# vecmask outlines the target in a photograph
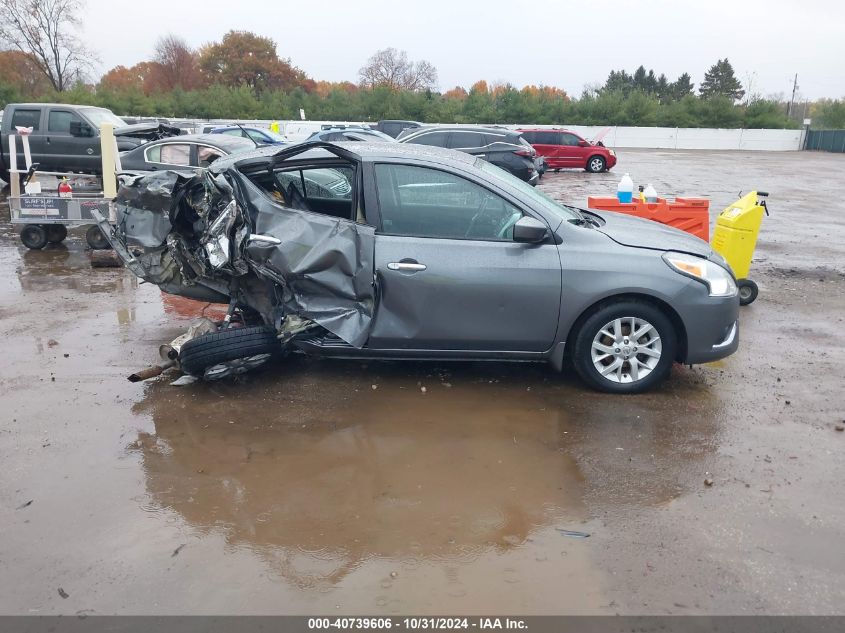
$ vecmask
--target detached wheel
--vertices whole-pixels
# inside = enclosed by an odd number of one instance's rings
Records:
[[[644,392],[654,387],[667,377],[673,364],[677,345],[677,337],[672,323],[664,313],[651,304],[633,300],[624,300],[605,305],[589,316],[576,333],[573,355],[573,364],[580,377],[590,386],[601,391],[620,394],[630,394]]]
[[[208,334],[187,341],[182,347],[179,354],[179,362],[183,371],[194,376],[202,376],[207,368],[223,363],[265,354],[276,355],[281,351],[281,345],[274,330],[266,326],[252,326],[231,328]]]
[[[86,241],[91,248],[95,250],[102,250],[107,249],[111,246],[98,225],[91,225],[86,232]]]
[[[20,232],[20,238],[22,242],[28,249],[39,250],[44,248],[48,242],[48,235],[46,230],[40,225],[29,224],[24,226]]]
[[[758,295],[759,290],[755,282],[749,279],[740,279],[736,281],[739,293],[740,305],[744,306],[754,302]]]
[[[48,242],[53,243],[59,243],[65,240],[68,234],[66,226],[61,224],[48,224],[43,226],[46,232]]]

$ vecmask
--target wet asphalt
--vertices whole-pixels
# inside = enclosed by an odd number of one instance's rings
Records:
[[[622,150],[618,167],[610,174],[548,173],[539,186],[565,202],[584,206],[587,195],[611,195],[625,170],[640,184],[652,183],[661,195],[710,196],[713,217],[743,190],[767,189],[771,202],[750,276],[760,285],[760,299],[742,310],[740,350],[722,362],[692,368],[676,366],[666,385],[651,394],[617,398],[588,391],[570,371],[559,376],[548,367],[522,364],[357,362],[294,358],[234,382],[171,387],[172,376],[132,385],[125,376],[157,360],[157,346],[183,331],[204,305],[167,297],[122,269],[91,269],[81,229],[61,245],[30,252],[21,245],[3,207],[0,231],[0,325],[4,336],[0,383],[0,614],[27,614],[441,613],[446,614],[845,614],[845,431],[845,339],[845,209],[841,188],[845,154]]]

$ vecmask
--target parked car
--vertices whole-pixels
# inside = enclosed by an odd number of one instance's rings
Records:
[[[401,143],[411,143],[455,149],[479,157],[507,171],[534,186],[540,177],[536,160],[536,150],[521,137],[520,133],[500,128],[458,127],[426,126],[404,133],[397,139]]]
[[[673,228],[621,214],[580,210],[562,205],[503,170],[470,154],[421,145],[307,142],[284,149],[262,148],[244,158],[224,157],[187,181],[165,171],[142,176],[121,190],[115,202],[117,223],[99,219],[116,251],[136,275],[168,292],[230,305],[231,326],[193,338],[177,349],[182,371],[209,378],[254,365],[285,351],[337,357],[391,359],[548,361],[559,370],[568,358],[587,385],[613,393],[635,393],[651,388],[667,377],[674,362],[705,363],[727,356],[737,350],[739,302],[735,280],[726,262],[705,241]]]
[[[360,128],[346,127],[344,128],[331,128],[315,132],[306,140],[311,141],[319,140],[332,142],[337,141],[358,141],[381,142],[397,142],[394,138],[377,130],[366,128]]]
[[[186,135],[154,141],[121,154],[121,165],[124,172],[165,170],[170,169],[206,167],[221,157],[240,152],[255,149],[255,145],[250,139],[225,135],[198,134],[196,135]]]
[[[380,120],[373,128],[396,139],[404,130],[412,130],[420,127],[424,124],[415,121],[399,120]]]
[[[104,123],[111,123],[115,128],[115,134],[119,151],[128,151],[150,140],[179,135],[182,131],[175,127],[157,122],[151,122],[128,125],[108,109],[96,107],[65,104],[41,103],[8,104],[5,108],[0,135],[0,176],[4,181],[9,182],[9,134],[14,133],[17,127],[32,128],[29,143],[33,163],[37,163],[42,171],[72,172],[98,174],[102,171],[100,140],[100,126]],[[18,170],[25,169],[20,142],[18,148]]]
[[[267,129],[243,126],[226,126],[222,127],[216,127],[210,130],[209,134],[221,134],[252,139],[256,145],[286,145],[291,142],[284,136]]]
[[[540,156],[544,157],[548,168],[558,171],[562,168],[578,168],[595,173],[602,172],[610,169],[616,165],[617,159],[615,152],[601,144],[595,144],[570,131],[561,129],[521,129],[521,133],[524,139],[532,145]]]

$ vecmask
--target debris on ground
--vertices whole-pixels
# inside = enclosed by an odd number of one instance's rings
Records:
[[[176,548],[174,550],[171,555],[171,557],[176,557],[180,552],[186,545],[185,543],[181,544]]]
[[[69,594],[61,587],[58,588],[58,593],[61,598],[66,599],[69,597]]]
[[[586,538],[591,536],[590,533],[583,532],[579,531],[575,531],[561,528],[555,528],[561,535],[574,538]]]
[[[712,487],[714,483],[714,480],[711,478],[705,478],[704,481],[704,485],[708,487]]]
[[[34,500],[30,500],[15,508],[19,510],[22,509],[23,509],[29,506],[33,503]]]

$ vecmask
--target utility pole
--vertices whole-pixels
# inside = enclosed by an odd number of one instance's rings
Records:
[[[798,75],[796,72],[794,79],[792,94],[791,100],[789,106],[787,113],[788,118],[791,116],[794,106],[795,97],[797,89],[797,79]]]

